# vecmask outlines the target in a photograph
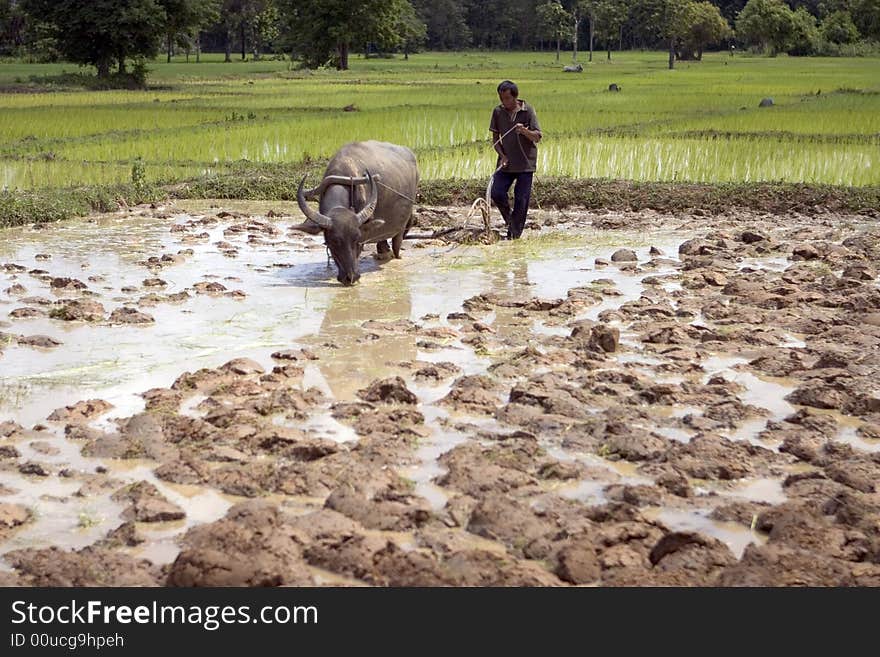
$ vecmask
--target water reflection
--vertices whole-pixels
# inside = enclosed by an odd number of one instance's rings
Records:
[[[325,312],[318,333],[304,340],[322,353],[321,359],[316,363],[328,392],[336,399],[348,399],[375,379],[391,376],[396,370],[392,364],[402,361],[415,359],[417,355],[416,336],[409,330],[384,330],[380,324],[384,322],[403,322],[410,319],[412,308],[411,294],[407,279],[398,272],[377,272],[369,282],[351,287],[339,287]],[[361,327],[367,321],[376,322],[378,326]]]

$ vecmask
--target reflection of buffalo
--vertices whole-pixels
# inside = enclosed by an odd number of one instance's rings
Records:
[[[410,317],[411,303],[409,289],[405,282],[397,278],[393,280],[377,281],[377,285],[361,286],[338,290],[324,316],[319,333],[311,339],[318,345],[333,345],[327,349],[321,348],[321,357],[317,364],[333,396],[338,400],[352,400],[356,391],[367,386],[374,379],[392,376],[394,369],[386,364],[416,358],[415,335],[404,332],[403,326]],[[376,330],[361,327],[368,320],[379,322],[394,322],[400,320],[400,331]]]
[[[322,181],[317,188],[307,191],[303,191],[304,177],[299,186],[297,202],[308,220],[293,229],[313,234],[323,232],[326,244],[338,268],[338,280],[345,285],[353,285],[360,278],[358,258],[365,243],[377,243],[378,253],[383,256],[392,251],[395,258],[399,258],[400,246],[412,222],[414,201],[417,193],[418,173],[415,156],[408,148],[384,142],[369,141],[349,143],[342,147],[328,163]],[[307,198],[320,198],[318,211],[308,207]],[[387,241],[390,237],[392,243],[390,250]]]

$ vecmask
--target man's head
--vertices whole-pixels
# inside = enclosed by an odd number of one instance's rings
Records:
[[[518,88],[516,84],[508,79],[499,84],[497,90],[502,106],[508,111],[512,111],[518,107]]]

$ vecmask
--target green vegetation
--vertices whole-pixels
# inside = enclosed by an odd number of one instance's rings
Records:
[[[156,201],[166,196],[165,192],[154,187],[144,188],[139,194],[133,185],[117,184],[102,186],[92,186],[79,188],[43,190],[38,192],[28,191],[0,191],[0,228],[31,223],[41,223],[61,220],[75,216],[85,215],[92,211],[112,211],[118,209],[121,204],[131,205],[144,202]]]
[[[103,518],[92,510],[88,509],[79,512],[77,518],[77,527],[81,529],[88,529],[103,522]]]
[[[710,206],[721,190],[749,205],[749,190],[762,189],[766,198],[809,185],[811,198],[834,198],[837,207],[862,208],[879,187],[880,87],[877,58],[768,58],[712,53],[669,72],[664,53],[619,53],[612,62],[599,58],[581,74],[564,74],[553,53],[472,53],[425,53],[405,59],[351,58],[351,71],[295,71],[284,60],[223,64],[221,55],[203,56],[201,64],[185,64],[182,58],[151,63],[155,88],[139,91],[60,90],[43,93],[8,93],[0,96],[0,190],[0,225],[56,218],[92,208],[116,207],[118,198],[130,203],[158,198],[160,186],[178,196],[291,199],[303,172],[316,178],[329,155],[349,140],[378,139],[410,145],[419,157],[424,202],[443,202],[467,188],[470,200],[482,194],[496,163],[487,128],[497,82],[508,77],[520,83],[522,97],[536,106],[544,130],[535,201],[559,205],[607,202],[626,207],[599,188],[622,194],[629,206],[649,207],[668,191],[693,182],[683,197]],[[0,87],[28,91],[47,89],[23,76],[32,69],[43,75],[59,76],[64,65],[0,64]],[[763,97],[773,97],[773,107],[757,107]],[[621,92],[608,92],[611,82],[620,85]]]

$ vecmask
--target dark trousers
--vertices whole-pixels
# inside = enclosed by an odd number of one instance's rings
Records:
[[[520,237],[525,225],[532,187],[533,172],[525,172],[515,173],[499,171],[494,176],[491,192],[491,197],[508,227],[507,239],[516,239]],[[510,187],[515,182],[513,211],[510,207],[508,195]]]

